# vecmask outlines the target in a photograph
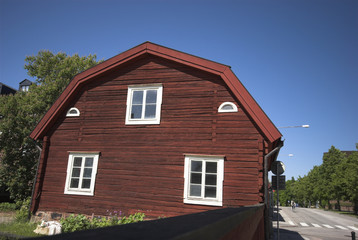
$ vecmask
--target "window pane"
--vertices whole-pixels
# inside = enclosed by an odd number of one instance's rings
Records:
[[[86,178],[91,178],[92,170],[92,168],[85,168],[84,170],[83,177]]]
[[[143,91],[133,91],[133,95],[132,104],[141,105],[142,105],[143,101]]]
[[[75,157],[74,160],[73,166],[81,166],[82,164],[82,157]]]
[[[210,187],[206,186],[205,189],[205,198],[216,198],[216,187]]]
[[[78,188],[79,183],[79,179],[75,178],[73,178],[71,179],[70,188]]]
[[[147,105],[149,103],[154,103],[155,105],[157,98],[157,90],[148,90],[147,93],[146,97],[146,101]]]
[[[145,112],[145,117],[146,119],[151,118],[155,118],[156,116],[156,105],[146,105]]]
[[[201,195],[201,186],[199,185],[192,185],[191,183],[190,188],[190,196],[196,196],[200,197]]]
[[[91,180],[92,179],[83,179],[82,182],[82,187],[80,188],[85,189],[89,189],[90,188]]]
[[[209,173],[217,173],[217,163],[215,162],[207,162],[206,165],[206,172]]]
[[[234,109],[232,105],[226,104],[228,105],[225,105],[220,109],[225,110],[233,110]]]
[[[92,167],[93,165],[93,159],[94,161],[93,157],[86,157],[85,162],[85,167]]]
[[[131,115],[131,119],[139,119],[141,118],[142,110],[142,105],[134,105],[132,106]]]
[[[200,173],[191,173],[191,180],[190,182],[192,183],[201,184],[202,174]]]
[[[212,185],[216,186],[216,184],[217,176],[213,174],[206,174],[205,179],[205,185]]]
[[[191,171],[194,172],[202,172],[202,161],[191,161]]]
[[[79,177],[80,175],[80,170],[82,169],[78,168],[73,168],[72,173],[72,177]]]

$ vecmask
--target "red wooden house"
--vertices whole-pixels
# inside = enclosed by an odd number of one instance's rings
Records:
[[[233,207],[257,204],[264,202],[264,160],[266,155],[280,144],[281,134],[258,105],[228,66],[151,43],[145,42],[106,61],[76,76],[49,110],[31,134],[32,139],[44,141],[32,202],[32,211],[105,215],[110,211],[121,211],[126,214],[140,211],[151,217],[164,216],[168,217],[223,207]]]

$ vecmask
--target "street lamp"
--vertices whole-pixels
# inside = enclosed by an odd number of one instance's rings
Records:
[[[280,174],[277,173],[276,180],[277,198],[277,239],[279,240],[279,208],[279,188],[280,190],[279,182]],[[277,128],[307,128],[311,127],[307,124],[303,125],[295,126],[283,126]],[[292,154],[287,155],[290,157],[291,157],[294,155]],[[276,164],[277,169],[276,169],[278,173],[278,164]],[[284,175],[283,177],[285,177]]]
[[[309,125],[301,125],[299,126],[287,126],[277,127],[280,128],[308,128],[311,126]]]

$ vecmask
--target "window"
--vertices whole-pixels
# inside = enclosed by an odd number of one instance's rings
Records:
[[[185,180],[184,191],[184,203],[205,205],[222,206],[223,185],[224,169],[224,156],[207,156],[185,155],[185,163],[184,176]]]
[[[73,107],[69,109],[66,115],[68,117],[76,116],[80,116],[80,112],[77,108]]]
[[[64,194],[68,194],[83,195],[88,195],[93,196],[94,194],[95,179],[96,177],[99,153],[76,153],[74,152],[69,154],[68,164],[67,169],[67,174],[65,188]]]
[[[238,112],[238,108],[237,107],[234,103],[230,102],[225,102],[221,104],[218,109],[218,112]]]
[[[128,86],[127,102],[126,119],[126,124],[160,124],[160,119],[162,96],[162,88],[163,88],[161,84],[154,85]]]
[[[21,91],[26,92],[30,91],[29,90],[29,86],[21,86]]]

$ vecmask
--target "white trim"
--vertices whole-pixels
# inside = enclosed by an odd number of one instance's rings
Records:
[[[224,157],[212,156],[204,155],[200,156],[196,154],[194,155],[185,155],[184,172],[184,203],[191,204],[205,205],[216,206],[223,206],[223,191],[224,169]],[[216,194],[216,198],[205,198],[204,196],[198,197],[189,196],[190,188],[190,172],[191,172],[190,168],[192,159],[193,160],[205,162],[205,167],[207,162],[217,162],[217,171]],[[205,184],[202,184],[202,195],[204,194],[204,190]],[[203,169],[203,177],[204,179],[205,173]]]
[[[197,154],[185,153],[182,155],[187,156],[193,157],[197,157],[206,158],[204,157],[211,158],[224,158],[227,156],[223,155],[213,155]]]
[[[238,112],[238,108],[237,107],[234,103],[230,102],[225,102],[221,104],[218,109],[218,112]],[[226,109],[222,109],[226,106],[228,105],[232,107],[233,108],[228,110]]]
[[[64,194],[83,195],[93,196],[94,194],[94,190],[97,171],[99,155],[99,152],[86,152],[82,153],[78,152],[70,152],[69,155],[67,168],[66,181],[65,185]],[[70,184],[73,166],[74,158],[76,157],[83,157],[81,158],[89,157],[93,157],[93,161],[91,179],[91,184],[89,189],[80,189],[82,188],[72,189],[70,188]],[[81,172],[81,175],[83,171],[82,168],[84,168],[83,163],[84,165],[84,161],[82,161]],[[83,179],[82,176],[81,176],[79,185]]]
[[[126,117],[125,124],[128,125],[152,124],[160,124],[161,114],[161,110],[162,98],[163,88],[162,84],[152,84],[148,85],[132,85],[128,86],[126,109]],[[144,115],[145,108],[143,106],[142,111],[141,118],[139,119],[131,119],[130,115],[131,115],[132,102],[133,94],[134,91],[144,91],[143,98],[144,100],[147,92],[147,90],[157,90],[156,109],[156,113],[155,118],[151,119],[145,118]]]
[[[73,117],[80,116],[80,111],[75,107],[71,107],[73,108],[70,108],[67,112],[66,116],[69,117]],[[71,111],[76,111],[76,113],[71,113]]]

